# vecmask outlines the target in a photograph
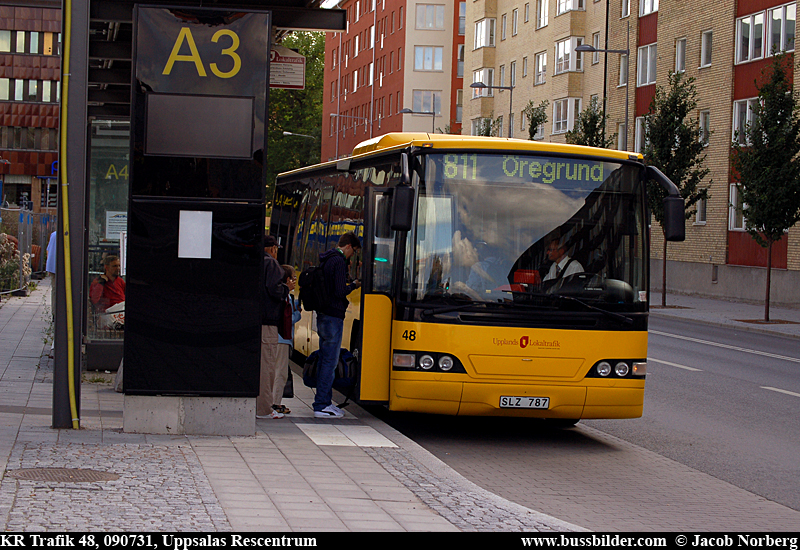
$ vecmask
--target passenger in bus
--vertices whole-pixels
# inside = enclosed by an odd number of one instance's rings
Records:
[[[507,275],[509,271],[508,267],[503,260],[498,250],[484,241],[479,241],[476,245],[476,249],[478,253],[479,261],[472,265],[466,284],[471,289],[484,300],[486,294],[497,288],[509,283]]]
[[[361,249],[361,243],[354,233],[348,232],[341,236],[336,247],[320,254],[319,261],[324,263],[323,270],[328,287],[329,305],[317,314],[317,331],[319,338],[318,372],[316,394],[313,406],[315,418],[340,418],[344,416],[344,411],[332,404],[332,387],[335,369],[338,362],[342,341],[345,313],[349,306],[348,295],[360,287],[360,281],[347,282],[348,261]]]
[[[546,250],[547,257],[552,263],[547,275],[543,278],[542,282],[555,281],[574,274],[583,272],[584,268],[577,260],[567,255],[565,245],[557,238],[548,242]]]
[[[270,234],[264,237],[265,257],[264,271],[265,297],[263,304],[261,340],[260,383],[259,392],[256,402],[256,418],[266,418],[271,416],[274,420],[283,418],[284,414],[272,408],[273,402],[273,391],[281,364],[279,354],[280,350],[278,326],[285,302],[290,290],[286,283],[284,270],[277,260],[277,254],[280,246],[277,239]]]
[[[104,272],[91,283],[90,288],[90,299],[95,309],[99,313],[104,313],[109,307],[125,301],[126,282],[120,277],[121,269],[121,263],[119,257],[115,255],[108,255],[103,260]]]

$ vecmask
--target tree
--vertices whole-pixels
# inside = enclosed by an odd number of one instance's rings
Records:
[[[317,163],[320,159],[322,106],[324,79],[325,34],[321,32],[294,32],[283,40],[282,45],[297,51],[306,57],[306,85],[304,90],[271,89],[269,93],[269,109],[267,157],[267,202],[271,201],[274,191],[275,180],[278,173]],[[283,131],[314,136],[315,139],[293,136],[284,136]]]
[[[710,171],[704,165],[706,157],[704,145],[700,138],[699,118],[690,119],[690,114],[695,111],[697,94],[693,78],[685,78],[683,73],[670,73],[667,87],[657,87],[655,96],[651,103],[646,123],[645,142],[643,155],[645,162],[658,168],[677,186],[683,198],[686,220],[697,211],[695,206],[699,200],[707,200],[709,196],[707,188],[697,188]],[[648,200],[651,213],[663,228],[664,214],[663,201],[667,191],[655,181],[649,181],[648,186]],[[662,306],[666,307],[667,280],[666,271],[668,242],[665,237],[663,244],[662,287]]]
[[[596,98],[592,98],[588,107],[579,113],[578,117],[574,125],[574,129],[567,132],[566,138],[567,143],[581,145],[603,148],[611,148],[614,144],[616,140],[616,134],[612,135],[608,139],[604,139],[605,129],[608,117],[598,106],[598,102]]]
[[[529,101],[528,105],[523,110],[523,112],[527,118],[529,124],[528,128],[529,136],[529,140],[534,140],[540,126],[547,122],[547,109],[549,105],[549,100],[543,100],[538,107],[534,105],[533,101]]]
[[[791,56],[784,54],[773,55],[772,63],[763,69],[760,86],[757,81],[758,100],[753,108],[753,122],[745,126],[744,134],[745,140],[735,139],[734,146],[733,167],[738,176],[737,186],[745,208],[746,230],[760,246],[767,248],[768,256],[765,301],[765,321],[769,322],[769,308],[773,244],[783,238],[786,231],[800,220],[800,124],[798,98],[793,92],[791,76],[793,69]]]

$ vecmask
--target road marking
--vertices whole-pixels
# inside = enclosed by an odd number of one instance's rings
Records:
[[[800,363],[800,358],[791,357],[734,346],[684,336],[653,330],[648,331],[653,334],[679,339],[708,345],[757,355],[793,362]]]
[[[648,361],[659,363],[678,368],[690,371],[697,372],[702,372],[702,370],[695,368],[670,362],[669,362],[648,357]]]
[[[781,393],[796,397],[800,397],[800,393],[798,393],[778,388],[762,386],[761,388],[763,389]]]

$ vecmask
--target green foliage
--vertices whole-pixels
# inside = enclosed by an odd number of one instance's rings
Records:
[[[531,100],[523,110],[523,112],[527,118],[529,125],[528,130],[529,136],[529,140],[534,140],[538,129],[542,125],[546,123],[548,119],[547,115],[547,111],[549,104],[549,100],[543,100],[538,107]]]
[[[696,109],[696,98],[697,94],[693,78],[685,79],[684,73],[669,73],[669,87],[657,87],[656,94],[651,104],[646,126],[646,142],[643,154],[645,163],[659,168],[678,188],[684,200],[686,219],[690,218],[696,211],[695,205],[701,199],[708,200],[708,188],[697,188],[709,173],[709,169],[704,166],[706,157],[704,145],[700,141],[699,119],[689,117]],[[663,200],[667,193],[658,183],[650,181],[648,185],[648,198],[651,211],[657,221],[662,224],[664,217]]]
[[[603,148],[610,148],[614,145],[616,138],[616,134],[604,139],[604,137],[608,116],[603,114],[602,110],[599,106],[596,98],[592,98],[589,106],[580,113],[574,125],[574,129],[567,132],[566,137],[567,143],[581,145]]]
[[[295,50],[306,57],[306,86],[304,90],[271,89],[269,95],[268,147],[267,152],[267,202],[271,201],[274,190],[275,179],[278,173],[320,162],[322,104],[324,79],[325,43],[325,34],[321,32],[294,32],[283,40],[282,45]],[[294,136],[283,136],[283,131],[314,136],[316,139]]]
[[[762,71],[761,83],[757,85],[759,100],[754,108],[753,124],[748,124],[745,129],[746,145],[740,145],[737,139],[734,145],[733,167],[739,176],[738,188],[743,202],[746,206],[747,232],[764,248],[783,237],[785,231],[800,221],[800,133],[800,121],[797,98],[793,92],[791,77],[792,71],[792,55],[780,54],[774,56],[771,64]]]

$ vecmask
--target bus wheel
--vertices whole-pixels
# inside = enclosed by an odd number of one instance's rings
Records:
[[[579,419],[545,419],[545,426],[552,429],[563,429],[572,427],[576,425],[579,421]]]

